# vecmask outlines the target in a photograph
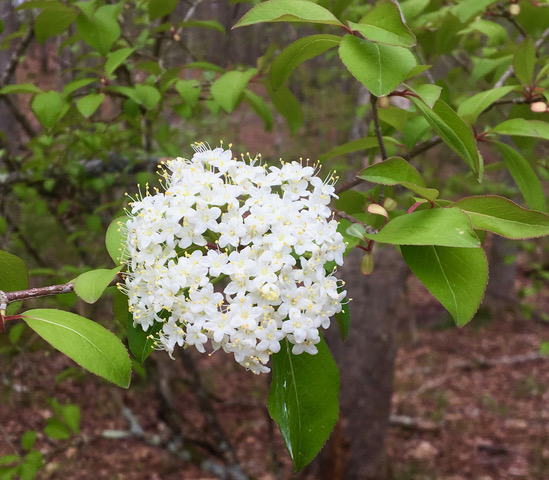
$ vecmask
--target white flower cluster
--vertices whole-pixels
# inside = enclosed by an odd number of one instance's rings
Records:
[[[263,165],[258,157],[238,160],[227,150],[197,144],[191,161],[179,157],[166,163],[163,173],[165,191],[147,195],[130,203],[127,224],[127,256],[128,272],[123,290],[127,293],[134,321],[146,331],[156,322],[163,322],[156,345],[172,354],[175,345],[195,346],[202,353],[209,340],[214,350],[221,348],[234,356],[237,362],[255,373],[268,372],[267,363],[271,353],[279,352],[281,339],[287,338],[293,345],[293,354],[318,352],[315,346],[320,340],[318,328],[328,328],[331,316],[340,311],[346,292],[337,289],[342,282],[324,269],[327,262],[342,265],[345,245],[328,205],[334,195],[333,178],[324,182],[315,176],[315,168],[295,162],[284,163],[279,167]]]

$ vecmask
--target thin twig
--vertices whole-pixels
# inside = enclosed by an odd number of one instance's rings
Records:
[[[363,226],[367,234],[374,234],[378,233],[378,230],[377,230],[371,226],[364,223],[358,220],[352,216],[343,211],[339,210],[335,207],[331,207],[331,209],[335,216],[345,219],[353,223],[359,224]]]
[[[411,152],[403,156],[406,160],[410,160],[415,157],[423,153],[437,145],[443,142],[437,135],[429,140],[423,142],[418,145],[414,148],[413,148]]]
[[[0,77],[0,88],[4,86],[7,83],[14,73],[20,61],[22,55],[31,42],[34,36],[34,30],[33,26],[30,26],[25,33],[17,47],[13,52],[9,62],[4,71]]]
[[[378,98],[370,92],[370,102],[372,106],[372,112],[374,124],[375,132],[378,143],[380,149],[380,153],[383,160],[386,160],[388,157],[387,151],[384,143],[383,136],[379,120],[377,105]]]

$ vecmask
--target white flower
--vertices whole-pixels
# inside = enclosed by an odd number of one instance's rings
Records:
[[[165,191],[152,194],[148,191],[131,202],[128,211],[126,252],[128,272],[122,289],[127,295],[134,322],[146,331],[157,322],[163,323],[156,344],[172,355],[176,346],[192,346],[204,353],[209,346],[232,354],[238,363],[255,373],[267,372],[270,355],[279,351],[283,340],[293,343],[292,354],[317,353],[316,345],[320,340],[319,328],[328,328],[332,315],[341,311],[345,293],[339,287],[342,283],[324,268],[329,260],[342,265],[345,246],[328,205],[334,196],[333,177],[324,181],[315,176],[316,166],[304,166],[299,162],[284,163],[279,167],[263,165],[260,157],[235,160],[230,150],[197,144],[192,159],[177,158],[166,163],[162,176]]]

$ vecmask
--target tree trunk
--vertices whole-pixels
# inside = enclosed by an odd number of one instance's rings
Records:
[[[349,335],[343,343],[336,328],[330,329],[326,339],[341,372],[340,422],[310,471],[314,471],[314,478],[324,480],[382,480],[389,477],[385,449],[385,438],[390,414],[393,378],[394,358],[396,349],[395,334],[397,323],[396,310],[403,288],[407,270],[401,257],[392,247],[378,249],[375,256],[376,265],[373,274],[366,277],[361,274],[358,267],[362,254],[356,250],[347,257],[341,276],[345,279],[349,297],[353,299],[350,304],[351,322]]]

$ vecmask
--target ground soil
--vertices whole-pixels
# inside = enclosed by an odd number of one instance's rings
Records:
[[[397,354],[392,424],[388,437],[388,450],[394,479],[498,480],[513,479],[549,479],[549,358],[539,355],[540,341],[549,340],[549,326],[542,321],[524,319],[519,308],[507,309],[495,317],[484,314],[463,329],[448,326],[444,311],[412,281],[411,288],[420,290],[414,295],[415,309],[423,317],[419,325],[409,325],[403,317],[400,348]],[[25,431],[38,430],[37,446],[43,454],[47,464],[36,477],[41,479],[202,480],[218,478],[213,471],[222,461],[210,450],[217,447],[190,377],[178,360],[172,361],[162,352],[155,352],[155,368],[164,372],[179,419],[176,427],[185,443],[177,444],[166,420],[166,410],[155,391],[152,370],[147,381],[137,371],[129,391],[113,387],[90,375],[85,375],[69,360],[57,353],[37,348],[39,341],[29,334],[24,336],[17,354],[0,356],[0,455],[23,453],[19,441]],[[220,352],[210,356],[193,356],[206,390],[211,393],[213,406],[244,470],[257,480],[292,479],[291,464],[277,430],[270,421],[265,407],[268,390],[268,376],[256,376],[244,371]],[[53,412],[46,400],[52,397],[79,405],[82,411],[81,432],[67,440],[51,440],[42,431]],[[536,306],[548,312],[549,295],[546,288],[534,299]],[[129,435],[132,414],[145,433],[141,436]],[[62,372],[69,372],[65,380],[57,377]]]

